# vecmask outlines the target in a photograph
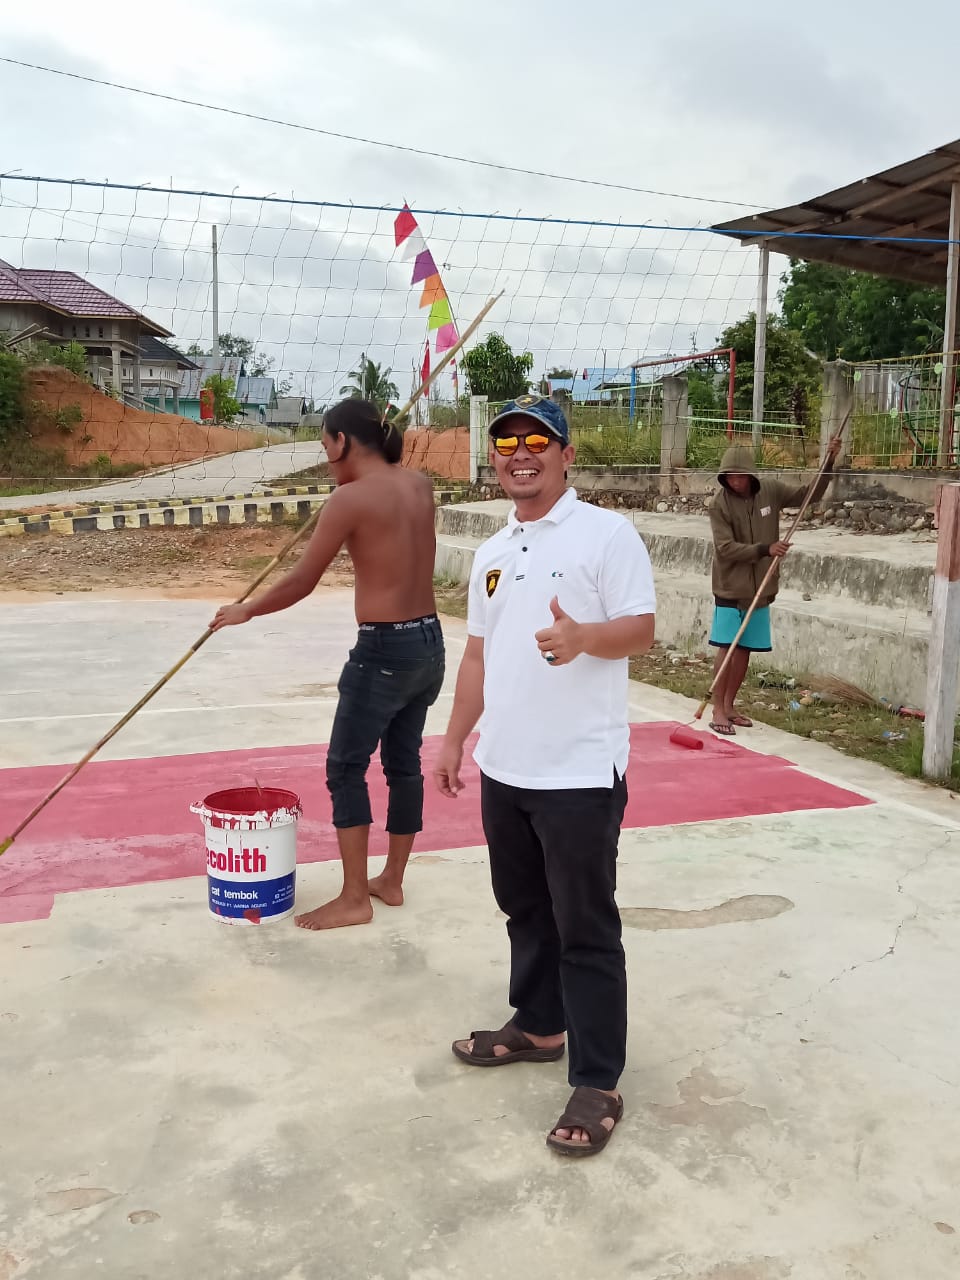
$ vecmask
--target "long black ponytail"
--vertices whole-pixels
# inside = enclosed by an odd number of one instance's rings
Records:
[[[387,462],[394,464],[401,462],[403,448],[403,434],[395,424],[383,420],[381,411],[375,403],[358,398],[348,398],[327,410],[324,416],[324,427],[331,435],[342,434],[351,442],[355,440],[364,448],[381,453]]]

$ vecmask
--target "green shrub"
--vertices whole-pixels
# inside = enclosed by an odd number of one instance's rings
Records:
[[[26,406],[25,395],[25,366],[23,360],[14,352],[0,348],[0,445],[23,434],[26,430],[25,421]]]
[[[35,361],[42,364],[48,364],[62,367],[82,378],[86,371],[87,353],[82,344],[72,341],[64,345],[57,345],[42,341],[33,344],[32,354]]]

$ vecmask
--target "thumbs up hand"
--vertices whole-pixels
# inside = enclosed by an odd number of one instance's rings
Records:
[[[542,657],[553,666],[564,665],[572,661],[583,652],[582,627],[559,606],[558,596],[554,596],[549,604],[552,620],[549,626],[537,632],[535,637]]]

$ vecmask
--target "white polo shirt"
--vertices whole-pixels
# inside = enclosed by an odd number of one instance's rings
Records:
[[[562,609],[578,622],[597,623],[655,612],[655,589],[648,553],[634,526],[619,514],[578,501],[575,490],[569,488],[545,517],[533,522],[519,522],[514,508],[504,528],[477,549],[471,576],[468,606],[468,633],[484,640],[484,707],[475,759],[484,774],[507,785],[533,789],[611,787],[615,771],[624,774],[630,750],[627,714],[628,659],[608,660],[582,654],[570,663],[555,668],[541,656],[534,634],[553,623],[549,602],[555,594]]]

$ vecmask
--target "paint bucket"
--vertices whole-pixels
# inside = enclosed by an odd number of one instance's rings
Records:
[[[204,820],[209,905],[211,913],[222,923],[244,925],[282,919],[293,912],[295,892],[297,821],[302,812],[299,797],[289,790],[267,787],[248,787],[220,790],[191,805],[190,810]]]

